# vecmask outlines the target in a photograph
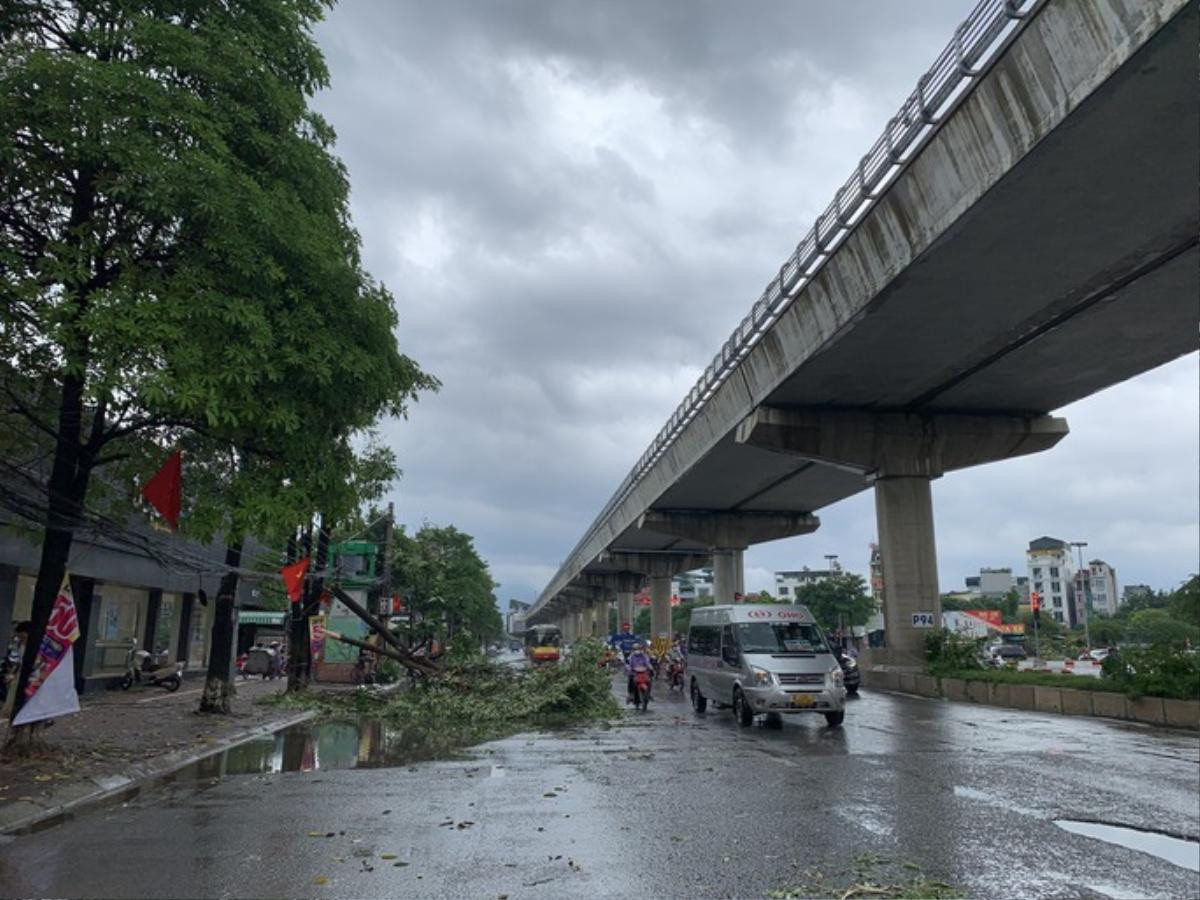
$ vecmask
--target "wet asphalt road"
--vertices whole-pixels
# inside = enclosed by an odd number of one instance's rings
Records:
[[[850,707],[844,727],[830,730],[819,715],[790,718],[782,729],[740,728],[727,711],[695,717],[683,698],[660,689],[648,713],[628,712],[616,726],[512,737],[467,751],[458,759],[395,768],[302,772],[177,781],[34,834],[0,839],[0,895],[119,897],[269,896],[370,897],[758,896],[783,885],[820,884],[824,891],[884,872],[870,866],[885,859],[893,877],[910,877],[914,867],[980,897],[1198,897],[1200,874],[1137,851],[1065,831],[1054,819],[1102,821],[1193,836],[1200,834],[1200,738],[1180,732],[867,692]]]

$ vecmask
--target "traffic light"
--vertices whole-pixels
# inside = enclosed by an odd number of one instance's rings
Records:
[[[1031,609],[1035,623],[1040,620],[1041,598],[1039,592],[1033,591],[1030,595]]]

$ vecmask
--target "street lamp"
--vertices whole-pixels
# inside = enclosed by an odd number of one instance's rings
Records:
[[[825,554],[824,557],[827,562],[827,570],[830,578],[835,577],[838,554]],[[838,610],[838,624],[839,640],[843,647],[845,646],[845,620],[843,611]]]
[[[1082,549],[1089,544],[1085,541],[1073,541],[1069,544],[1077,549],[1079,566],[1076,578],[1081,582],[1083,590],[1083,622],[1085,630],[1085,642],[1089,653],[1091,649],[1089,620],[1088,585],[1089,580],[1084,570]]]

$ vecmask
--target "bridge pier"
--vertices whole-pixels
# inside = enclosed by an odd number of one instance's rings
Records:
[[[733,512],[717,510],[649,510],[639,519],[639,527],[703,544],[710,548],[713,570],[715,602],[719,604],[738,602],[744,594],[744,551],[749,545],[813,532],[819,527],[819,519],[806,512]]]
[[[674,575],[705,565],[709,560],[709,556],[690,552],[678,553],[641,553],[630,551],[612,551],[603,555],[604,561],[615,563],[625,570],[623,574],[649,580],[651,600],[651,639],[661,634],[669,635],[671,631],[671,580]],[[632,622],[632,595],[630,601],[630,617],[620,620]],[[618,589],[629,587],[630,583],[618,585]]]
[[[731,549],[713,548],[713,593],[715,603],[720,604],[740,602],[744,595],[744,549]]]
[[[669,636],[671,632],[671,597],[672,575],[655,575],[650,578],[649,590],[651,603],[651,615],[650,640],[662,636]]]
[[[738,424],[736,442],[862,472],[875,489],[878,537],[883,565],[886,651],[871,655],[882,663],[903,666],[923,666],[925,635],[942,624],[930,482],[945,472],[1047,450],[1069,433],[1065,419],[1043,415],[1026,416],[933,414],[760,407]]]

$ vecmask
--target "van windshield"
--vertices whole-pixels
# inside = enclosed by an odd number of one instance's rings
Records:
[[[740,648],[743,653],[793,654],[810,655],[829,652],[825,639],[816,625],[793,622],[756,622],[737,625],[737,635]]]

